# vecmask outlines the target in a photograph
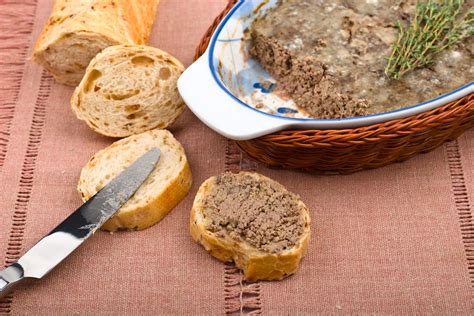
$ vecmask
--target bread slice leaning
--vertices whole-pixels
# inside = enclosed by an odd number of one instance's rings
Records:
[[[124,230],[141,230],[149,227],[157,223],[166,215],[187,195],[192,183],[192,176],[183,147],[173,136],[169,131],[157,129],[123,139],[96,153],[82,170],[78,185],[78,191],[85,202],[101,189],[111,180],[140,157],[152,148],[157,147],[161,150],[161,157],[155,169],[134,195],[129,199],[115,215],[103,225],[102,229],[109,231]]]
[[[296,272],[300,262],[307,250],[310,239],[310,216],[307,208],[299,197],[289,192],[280,184],[266,177],[256,173],[242,172],[238,174],[226,174],[208,179],[200,187],[194,201],[190,221],[190,230],[192,238],[201,245],[214,257],[225,262],[235,262],[236,266],[243,270],[245,278],[250,281],[263,280],[280,280]],[[212,213],[209,209],[209,199],[215,199],[221,202],[218,212],[230,214],[229,218],[224,217],[220,219],[222,227],[238,227],[243,228],[253,226],[259,228],[246,236],[252,236],[258,241],[260,237],[270,233],[268,229],[268,222],[273,218],[276,229],[282,223],[291,222],[291,218],[280,218],[271,212],[271,207],[267,208],[263,207],[261,212],[268,212],[264,214],[252,214],[255,218],[245,221],[239,219],[245,207],[259,202],[278,205],[278,200],[283,196],[292,200],[293,213],[300,217],[298,230],[300,234],[294,244],[278,251],[262,250],[248,242],[248,238],[242,234],[238,234],[230,228],[217,232],[213,227]],[[238,181],[245,179],[245,183],[241,186],[230,186],[227,193],[218,188],[229,176]],[[259,187],[269,187],[269,192],[274,191],[273,197],[263,200],[257,197]],[[281,236],[273,236],[274,240],[278,241]],[[236,200],[241,200],[238,205],[234,204]],[[252,185],[253,189],[247,190]],[[287,229],[295,229],[294,226]],[[216,197],[212,196],[218,192]],[[279,206],[285,207],[285,204]]]
[[[95,55],[108,46],[122,44],[129,44],[138,45],[147,43],[156,14],[159,0],[115,0],[111,1],[97,0],[55,0],[54,4],[49,18],[37,40],[33,53],[33,60],[48,70],[59,83],[75,86],[79,83],[89,62]]]
[[[165,128],[174,122],[183,111],[185,107],[177,88],[177,79],[185,68],[177,59],[165,52],[156,48],[148,46],[139,46],[119,45],[106,48],[91,61],[81,82],[75,90],[71,100],[72,109],[78,118],[85,121],[93,130],[103,135],[114,137],[124,137],[157,128]]]

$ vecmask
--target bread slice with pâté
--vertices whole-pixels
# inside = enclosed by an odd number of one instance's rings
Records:
[[[298,196],[286,190],[282,185],[271,179],[257,173],[241,172],[237,174],[227,173],[209,178],[201,185],[195,198],[191,213],[190,228],[192,238],[201,245],[214,257],[225,262],[235,262],[236,266],[243,270],[244,276],[247,280],[280,280],[296,272],[302,258],[306,253],[310,238],[310,218],[308,209]]]

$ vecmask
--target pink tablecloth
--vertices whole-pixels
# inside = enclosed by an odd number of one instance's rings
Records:
[[[43,315],[58,314],[221,314],[225,313],[304,314],[471,314],[474,279],[474,228],[472,220],[472,206],[474,187],[474,129],[433,152],[403,163],[352,175],[323,177],[295,172],[268,169],[245,158],[232,143],[211,131],[187,111],[171,129],[184,146],[191,164],[195,182],[189,196],[159,224],[145,231],[110,234],[101,231],[43,280],[26,284],[0,303],[0,313]],[[81,203],[75,188],[80,170],[94,152],[110,144],[112,140],[95,134],[84,124],[75,119],[68,106],[72,88],[58,85],[39,67],[31,63],[29,58],[34,40],[48,16],[52,1],[44,0],[0,1],[0,260],[5,264],[11,263]],[[245,283],[238,271],[213,259],[191,240],[188,231],[188,218],[194,195],[203,180],[223,170],[254,169],[279,181],[301,196],[311,210],[314,237],[298,274],[282,282]],[[225,4],[225,0],[162,0],[150,43],[171,53],[189,65],[200,37]]]

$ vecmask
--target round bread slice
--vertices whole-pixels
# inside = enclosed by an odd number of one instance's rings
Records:
[[[157,129],[128,137],[118,141],[106,148],[96,153],[82,170],[78,185],[78,190],[84,202],[88,200],[111,180],[149,150],[155,147],[160,148],[161,154],[159,162],[147,179],[137,191],[110,220],[103,225],[102,229],[109,231],[124,230],[141,230],[149,227],[157,223],[175,207],[188,193],[192,183],[192,176],[183,147],[173,136],[169,131]]]
[[[144,46],[116,45],[106,48],[91,61],[80,84],[75,90],[71,100],[71,107],[78,118],[85,121],[93,130],[105,136],[118,137],[124,137],[157,128],[166,128],[175,121],[184,110],[185,105],[178,92],[177,85],[177,79],[185,68],[177,59],[165,52],[154,47]]]
[[[280,280],[296,272],[301,259],[306,253],[310,238],[310,216],[307,208],[298,196],[288,191],[280,184],[262,175],[256,173],[242,172],[237,174],[228,173],[210,178],[202,184],[196,196],[191,213],[190,226],[191,234],[194,240],[202,245],[211,255],[220,260],[226,262],[234,261],[237,267],[243,270],[245,278],[250,281],[263,280]]]

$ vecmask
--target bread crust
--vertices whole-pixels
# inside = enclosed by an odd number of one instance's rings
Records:
[[[78,84],[89,61],[105,47],[118,44],[146,44],[148,40],[155,17],[159,0],[55,0],[49,19],[38,38],[33,51],[33,60],[50,71],[58,82],[69,85],[74,85]]]
[[[237,267],[243,270],[245,279],[250,281],[265,280],[280,280],[296,272],[302,257],[306,254],[310,239],[310,220],[309,211],[302,201],[299,201],[305,221],[303,234],[297,244],[289,250],[279,253],[269,253],[261,251],[244,242],[235,241],[227,236],[223,238],[217,236],[206,229],[206,222],[203,216],[203,200],[215,182],[215,177],[211,177],[204,182],[199,189],[195,198],[191,212],[190,223],[190,232],[193,239],[200,244],[214,257],[223,262],[234,262]],[[249,175],[258,180],[270,181],[284,189],[284,187],[275,181],[256,173],[244,172],[239,173]]]
[[[156,196],[146,204],[131,211],[123,212],[119,212],[102,226],[100,229],[113,232],[119,230],[142,230],[151,227],[160,221],[184,199],[190,190],[192,183],[192,175],[188,162],[179,174],[160,195]]]
[[[174,138],[171,133],[165,130],[153,130],[142,134],[159,134],[169,138],[164,141],[164,147],[168,143],[172,141],[179,145],[177,149],[179,156],[179,161],[173,162],[180,167],[178,174],[173,174],[173,178],[166,178],[166,187],[158,194],[154,196],[147,196],[146,201],[128,208],[123,207],[110,219],[100,228],[107,231],[128,230],[141,230],[152,226],[157,223],[167,215],[188,193],[192,184],[192,174],[183,147]],[[97,179],[92,180],[90,175],[94,175],[96,171],[95,167],[99,164],[104,165],[102,159],[107,159],[114,155],[115,151],[110,150],[117,147],[121,150],[135,150],[125,148],[134,142],[140,146],[140,135],[134,135],[134,136],[120,140],[93,155],[82,170],[77,188],[84,202],[91,198],[100,188]],[[157,145],[162,150],[162,155],[166,155],[166,149]],[[102,176],[98,178],[104,180]],[[129,163],[134,162],[130,159]],[[107,181],[111,181],[110,177]]]

